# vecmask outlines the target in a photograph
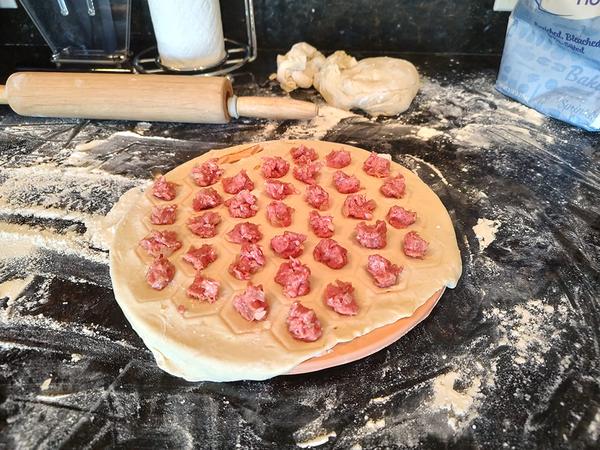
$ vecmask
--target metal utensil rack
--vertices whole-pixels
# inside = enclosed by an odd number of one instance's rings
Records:
[[[134,71],[141,73],[165,73],[214,76],[224,75],[240,68],[247,63],[255,60],[257,56],[257,45],[254,13],[253,0],[244,0],[247,42],[243,43],[232,39],[225,38],[225,43],[226,57],[215,66],[200,68],[193,70],[179,70],[164,66],[160,61],[156,45],[144,50],[137,54],[133,59],[132,63]]]

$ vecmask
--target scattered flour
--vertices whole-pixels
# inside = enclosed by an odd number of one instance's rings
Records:
[[[82,157],[87,156],[87,151],[92,149],[105,142],[106,142],[106,139],[101,139],[97,140],[93,140],[86,142],[78,143],[75,147],[75,151],[71,152],[70,157],[77,159]],[[69,161],[67,158],[67,162]]]
[[[370,419],[365,423],[365,427],[374,431],[381,429],[385,427],[385,418],[381,418],[383,419],[374,420]]]
[[[135,127],[133,131],[138,134],[143,135],[148,131],[149,131],[152,125],[151,123],[147,122],[138,122]]]
[[[59,233],[54,232],[48,229],[42,229],[31,227],[26,225],[8,224],[4,224],[0,232],[0,245],[3,249],[2,255],[2,259],[21,257],[26,257],[32,253],[36,248],[43,248],[51,250],[67,255],[71,255],[102,264],[108,264],[108,257],[106,253],[101,252],[91,249],[78,233],[70,231]]]
[[[479,251],[481,252],[484,250],[495,240],[496,234],[499,229],[501,225],[500,221],[483,218],[479,218],[477,224],[473,228],[475,235],[479,242]]]
[[[38,394],[35,396],[36,400],[42,401],[50,403],[57,403],[63,400],[67,399],[73,395],[69,393],[65,394],[54,394],[50,393],[49,395],[42,394]]]
[[[0,284],[0,298],[6,298],[10,301],[14,300],[24,289],[31,281],[34,278],[31,275],[23,279],[18,279],[18,278],[6,281]]]
[[[589,438],[589,440],[593,442],[597,442],[600,437],[600,409],[598,409],[593,419],[590,423],[587,430]]]
[[[26,259],[40,249],[48,250],[105,265],[108,261],[107,254],[96,249],[107,250],[108,246],[99,236],[105,214],[119,197],[121,193],[140,183],[133,179],[95,169],[76,167],[63,168],[53,164],[40,164],[32,167],[0,168],[0,215],[10,218],[8,222],[3,222],[0,231],[0,246],[2,250],[0,261],[17,258]],[[79,148],[92,148],[103,141],[94,141]],[[8,286],[2,286],[1,290],[8,290]],[[54,226],[44,226],[50,221]]]
[[[449,185],[448,181],[446,179],[443,175],[441,171],[434,165],[418,157],[411,155],[407,154],[405,156],[422,164],[430,168],[440,179],[445,185]]]
[[[478,376],[472,379],[468,388],[462,392],[455,389],[455,384],[461,375],[456,372],[449,372],[436,377],[433,382],[433,399],[432,406],[439,409],[448,410],[458,416],[464,416],[473,404],[476,397],[479,393],[479,389],[481,385],[481,381]]]
[[[370,403],[377,404],[382,404],[387,403],[387,401],[392,397],[390,394],[389,396],[372,398],[370,401]]]
[[[338,429],[336,448],[370,448],[367,444],[376,437],[375,442],[380,442],[383,446],[401,442],[403,447],[411,448],[420,446],[426,437],[432,435],[444,440],[448,440],[473,427],[474,423],[480,416],[479,409],[485,402],[485,394],[495,387],[497,372],[496,362],[485,367],[474,358],[467,356],[455,360],[446,372],[402,390],[401,395],[410,397],[422,392],[424,397],[413,410],[402,408],[402,414],[395,414],[396,408],[389,403],[396,398],[396,394],[372,398],[364,411],[382,418],[375,419],[366,414],[361,425],[349,425],[341,433]],[[315,436],[326,432],[324,430],[311,428]],[[318,418],[312,423],[322,425],[322,419]],[[397,370],[405,370],[400,365]]]
[[[416,133],[416,137],[420,138],[422,140],[428,140],[434,137],[441,136],[448,136],[444,132],[433,128],[427,127],[420,127]]]
[[[45,391],[48,390],[52,381],[52,379],[53,378],[49,377],[40,385],[40,389],[41,391]]]
[[[514,362],[518,365],[530,364],[543,365],[545,355],[552,345],[552,341],[559,337],[552,325],[552,318],[556,316],[562,321],[567,317],[567,307],[562,305],[557,309],[539,299],[533,299],[522,305],[517,305],[507,312],[496,307],[485,313],[486,317],[499,321],[498,330],[500,334],[498,344],[512,347],[515,351]],[[569,364],[566,359],[563,364]]]
[[[526,143],[536,147],[555,142],[552,133],[543,132],[548,122],[545,116],[534,110],[499,94],[494,89],[490,77],[486,75],[467,80],[464,84],[445,83],[423,77],[420,93],[416,100],[421,111],[428,111],[432,116],[416,137],[424,140],[441,135],[469,149],[488,149],[496,147],[498,143]]]
[[[87,326],[71,322],[67,323],[58,321],[42,314],[32,315],[24,315],[19,313],[19,308],[28,305],[17,305],[14,300],[8,302],[8,307],[0,310],[0,327],[4,324],[9,324],[14,327],[34,327],[39,329],[73,333],[74,335],[72,339],[76,339],[75,335],[80,336],[85,336],[93,338],[98,343],[95,345],[106,344],[121,347],[128,351],[140,349],[133,344],[123,340],[116,340],[111,337],[111,330],[104,326],[92,324]],[[21,344],[6,341],[0,343],[5,347],[25,348]],[[38,293],[42,298],[48,293],[43,291],[48,288],[46,283],[38,288]],[[39,347],[35,346],[26,348],[34,348],[39,350]],[[45,349],[45,351],[55,351],[50,349]]]
[[[277,121],[269,121],[263,126],[261,130],[255,133],[251,138],[252,142],[258,142],[273,139],[277,137],[277,129],[280,123]]]
[[[328,442],[330,438],[335,438],[337,435],[335,431],[334,431],[319,435],[307,440],[301,442],[297,442],[296,445],[301,448],[311,448],[320,446]]]
[[[80,361],[83,357],[81,354],[77,353],[73,353],[71,356],[71,362],[73,362],[75,363]]]
[[[66,211],[56,208],[47,208],[39,206],[23,207],[17,207],[10,205],[5,205],[0,202],[0,213],[5,213],[14,217],[47,219],[61,221],[70,221],[74,223],[80,223],[84,225],[86,230],[83,240],[88,242],[92,247],[105,250],[109,249],[102,237],[102,230],[104,226],[105,217],[97,214],[92,214],[76,211]],[[60,235],[65,236],[65,232],[61,232]]]
[[[314,139],[318,140],[323,138],[327,133],[343,119],[351,117],[355,117],[359,120],[369,120],[348,111],[347,111],[323,104],[320,104],[318,115],[310,121],[306,122],[301,121],[287,128],[283,135],[277,137],[284,139],[296,138],[309,139]]]

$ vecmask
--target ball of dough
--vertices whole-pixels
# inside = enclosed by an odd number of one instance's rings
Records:
[[[293,45],[289,52],[284,55],[277,55],[277,78],[282,88],[287,92],[293,91],[297,88],[308,88],[312,86],[313,82],[313,78],[325,61],[325,56],[315,48],[304,42],[300,42]]]
[[[395,115],[403,112],[409,107],[419,88],[419,75],[414,65],[405,60],[387,57],[366,58],[358,61],[341,50],[328,57],[318,72],[314,76],[314,85],[328,103],[336,107],[348,110],[355,108],[363,110],[373,115]]]

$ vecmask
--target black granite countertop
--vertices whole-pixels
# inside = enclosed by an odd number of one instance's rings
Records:
[[[19,118],[5,107],[0,108],[0,448],[284,448],[311,447],[344,449],[401,448],[597,448],[600,432],[600,137],[547,118],[493,91],[498,57],[409,55],[424,76],[424,84],[411,109],[400,117],[372,119],[358,114],[338,121],[329,118],[309,123],[244,120],[221,126]],[[103,218],[123,193],[150,180],[153,173],[167,170],[212,148],[283,137],[324,139],[389,153],[396,161],[416,171],[440,197],[453,218],[465,269],[457,289],[447,291],[430,317],[398,342],[366,359],[313,374],[279,377],[265,382],[189,383],[163,373],[122,315],[111,290],[106,242],[100,230]],[[266,54],[235,80],[237,92],[280,96],[279,87],[266,79],[274,67],[274,55]],[[295,93],[296,98],[318,98],[313,91]]]

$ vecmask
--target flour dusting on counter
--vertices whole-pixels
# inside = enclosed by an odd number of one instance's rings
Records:
[[[554,341],[562,339],[561,333],[552,333],[550,324],[554,318],[564,322],[567,317],[567,305],[561,305],[557,308],[545,303],[542,299],[533,299],[524,304],[518,305],[508,311],[494,308],[490,311],[486,312],[486,316],[499,322],[498,330],[500,334],[498,345],[505,345],[514,348],[514,362],[519,365],[529,364],[536,365],[544,364],[544,357]]]
[[[455,416],[463,416],[471,407],[477,395],[478,395],[481,382],[478,376],[470,381],[470,386],[462,392],[456,391],[455,385],[460,376],[457,372],[448,372],[437,377],[433,383],[433,391],[434,399],[432,405],[435,408],[443,409],[451,411]]]
[[[0,298],[4,298],[10,301],[15,299],[24,289],[31,281],[32,277],[31,276],[22,279],[18,278],[12,279],[4,282],[0,282]]]
[[[335,127],[341,120],[348,118],[354,118],[358,120],[367,120],[356,114],[324,104],[320,104],[319,107],[318,115],[309,122],[300,122],[287,128],[281,137],[285,139],[320,139],[324,138],[328,131]]]
[[[447,59],[423,66],[423,87],[409,110],[397,117],[376,119],[332,111],[310,122],[243,119],[226,125],[201,125],[26,119],[0,110],[0,232],[0,378],[4,386],[0,414],[7,419],[0,441],[8,448],[58,448],[87,443],[117,447],[163,446],[173,448],[216,447],[226,441],[239,448],[294,447],[347,449],[452,447],[461,448],[547,448],[549,443],[594,448],[600,436],[600,413],[597,406],[598,380],[597,287],[598,256],[595,222],[599,212],[598,136],[560,124],[498,94],[494,89],[495,68],[470,70],[460,56],[460,67]],[[112,293],[106,251],[110,238],[102,234],[104,219],[116,200],[130,189],[146,185],[155,173],[162,173],[210,149],[283,137],[316,138],[352,144],[384,153],[418,173],[432,187],[450,211],[463,256],[464,276],[455,291],[447,292],[428,319],[395,344],[366,359],[315,374],[232,384],[186,383],[164,376],[118,310]],[[239,95],[275,95],[272,86],[235,86]],[[135,426],[121,421],[122,417],[136,417]],[[38,389],[50,376],[52,380],[45,392]],[[480,218],[485,228],[475,228]]]
[[[479,242],[479,249],[481,253],[484,250],[495,240],[496,234],[501,224],[499,221],[483,218],[479,218],[476,225],[472,227],[476,237]]]
[[[296,445],[301,448],[312,448],[320,446],[328,442],[330,438],[336,438],[336,432],[329,432],[324,434],[323,434],[301,442],[296,442]]]
[[[416,133],[416,137],[417,137],[423,140],[428,140],[434,137],[440,136],[444,136],[447,134],[445,133],[436,129],[428,127],[419,127]]]
[[[446,185],[450,184],[448,182],[440,170],[434,165],[420,158],[413,155],[405,155],[409,158],[417,162],[426,166],[432,170],[439,178],[445,185]]]

